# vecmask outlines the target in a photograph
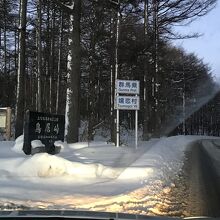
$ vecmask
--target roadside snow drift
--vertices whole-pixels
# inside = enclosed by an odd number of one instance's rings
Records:
[[[140,142],[137,151],[133,146],[116,148],[114,145],[103,142],[82,143],[70,144],[60,142],[56,142],[56,146],[60,146],[62,149],[61,153],[57,155],[50,155],[46,153],[41,153],[30,156],[25,155],[22,150],[23,138],[19,137],[15,142],[0,142],[0,206],[9,202],[15,204],[19,204],[36,208],[69,208],[86,209],[98,211],[117,211],[122,212],[128,209],[132,213],[144,214],[140,210],[135,208],[135,205],[129,208],[125,208],[123,204],[127,204],[132,201],[152,201],[160,192],[165,193],[169,193],[172,187],[176,187],[172,180],[180,173],[183,166],[184,154],[187,146],[194,141],[206,137],[192,136],[177,136],[175,137],[156,139],[146,142]],[[39,142],[33,142],[34,146]]]

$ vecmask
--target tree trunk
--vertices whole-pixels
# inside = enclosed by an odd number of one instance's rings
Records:
[[[9,87],[10,78],[9,80],[10,75],[8,74],[9,72],[9,68],[7,66],[7,15],[6,17],[7,10],[6,5],[6,1],[4,0],[4,77],[8,77],[7,84],[8,89]],[[9,106],[9,92],[6,92],[6,105]]]
[[[2,30],[0,26],[0,49],[2,46]],[[0,67],[2,70],[2,54],[0,52]]]
[[[75,0],[75,1],[71,3],[75,6],[74,7],[73,15],[70,16],[70,23],[71,27],[70,40],[70,52],[68,62],[69,62],[68,67],[68,69],[70,77],[70,82],[68,86],[67,93],[67,105],[66,114],[68,119],[67,120],[67,124],[68,128],[67,133],[67,142],[70,143],[78,142],[79,134],[80,115],[79,102],[80,80],[81,53],[80,42],[80,30],[81,8],[81,0]]]
[[[41,35],[42,18],[41,11],[41,0],[38,0],[38,9],[37,7],[38,15],[38,19],[37,36],[37,68],[38,66],[37,72],[38,90],[37,94],[38,94],[37,110],[40,112],[42,111],[42,93],[41,95],[42,88],[42,84],[41,80],[42,74],[42,52]]]
[[[15,47],[14,51],[15,49],[14,54],[14,60],[15,74],[16,76],[17,70],[17,30],[15,30],[14,37],[15,41],[14,39],[14,49]]]
[[[6,3],[4,0],[4,74],[6,78],[7,70],[7,31],[6,27],[7,23],[6,12],[7,11],[6,7]]]
[[[111,141],[115,143],[116,145],[116,112],[114,109],[116,92],[115,94],[115,83],[118,78],[118,56],[119,38],[120,20],[120,0],[118,0],[117,16],[116,20],[115,37],[113,37],[113,30],[111,34],[113,40],[114,38],[115,40],[112,54],[111,75]],[[115,23],[112,21],[113,25]],[[113,20],[115,19],[111,19]]]
[[[144,79],[143,98],[143,112],[144,110],[143,117],[144,115],[143,124],[143,140],[148,140],[149,138],[150,129],[149,126],[150,111],[149,93],[149,88],[151,87],[151,83],[149,83],[149,78],[150,78],[148,69],[148,57],[146,52],[147,45],[147,41],[149,29],[148,21],[149,17],[149,4],[148,0],[145,0],[144,5],[144,43],[145,47],[144,54]]]
[[[61,21],[60,27],[59,40],[59,44],[58,59],[58,64],[57,75],[58,73],[57,78],[57,83],[56,104],[56,113],[60,112],[59,111],[59,98],[60,92],[59,94],[60,89],[60,85],[61,69],[61,56],[63,36],[63,14],[61,11],[61,19],[60,17]]]
[[[20,0],[20,16],[19,21],[20,19],[19,26],[19,50],[18,65],[17,84],[17,88],[16,107],[16,113],[15,132],[15,136],[16,138],[22,134],[23,132],[23,127],[24,107],[24,96],[25,98],[24,89],[25,67],[25,50],[26,44],[25,40],[26,32],[26,18],[27,4],[27,0]]]
[[[120,21],[120,0],[118,0],[119,8],[118,7],[117,18],[116,32],[116,36],[115,49],[115,79],[118,79],[118,74],[119,76],[118,71],[118,53],[119,41],[119,37]]]
[[[45,51],[46,56],[44,61],[45,63],[46,68],[45,69],[45,79],[43,83],[43,90],[46,95],[44,97],[43,104],[44,102],[44,107],[45,111],[50,111],[50,84],[51,66],[51,38],[50,29],[51,31],[50,22],[50,11],[51,7],[50,6],[50,2],[47,6],[46,31],[46,36],[45,43],[46,53]]]
[[[50,113],[54,112],[54,95],[53,91],[55,90],[53,85],[54,71],[54,58],[55,60],[54,53],[54,49],[55,51],[54,44],[54,36],[55,20],[55,11],[56,10],[52,9],[51,22],[51,34],[50,51],[50,84],[49,99],[49,107]]]
[[[88,112],[88,119],[89,117],[88,124],[88,140],[91,141],[94,139],[94,128],[96,120],[96,112],[95,108],[97,103],[96,96],[96,83],[95,79],[96,73],[96,67],[94,62],[95,48],[96,44],[95,29],[91,34],[91,42],[90,49],[91,53],[90,58],[90,63],[89,82],[89,93]]]
[[[186,93],[185,89],[186,91],[185,84],[185,76],[184,63],[183,66],[183,81],[182,96],[182,105],[183,121],[183,132],[182,130],[183,135],[186,135],[186,106],[185,91]]]
[[[152,95],[153,99],[152,108],[152,115],[151,119],[153,123],[151,124],[154,125],[152,131],[154,136],[157,138],[160,125],[159,118],[159,110],[158,106],[159,104],[158,97],[159,89],[158,70],[158,37],[159,39],[158,32],[158,7],[159,1],[157,0],[153,0],[153,52],[152,50],[153,58],[153,67],[152,86]]]
[[[110,26],[110,63],[110,96],[111,94],[110,101],[110,112],[111,122],[110,126],[111,136],[111,142],[116,143],[116,133],[115,116],[114,106],[115,92],[115,76],[114,59],[114,51],[113,46],[115,41],[114,32],[114,18],[115,14],[113,10],[111,11]]]

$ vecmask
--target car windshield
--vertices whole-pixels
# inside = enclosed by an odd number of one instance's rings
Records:
[[[220,217],[220,128],[219,41],[220,33],[219,24],[220,6],[218,0],[0,0],[0,166],[0,217],[7,211],[26,211],[41,210],[48,214],[51,209],[59,216],[61,210],[82,211],[89,213],[102,213],[111,218],[125,218],[130,214],[147,216],[186,217],[206,216],[211,217]]]

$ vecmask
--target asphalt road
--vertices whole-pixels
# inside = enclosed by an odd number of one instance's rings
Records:
[[[186,159],[184,168],[183,181],[185,181],[185,192],[186,196],[184,197],[186,201],[184,201],[186,205],[185,209],[189,216],[199,216],[220,217],[220,154],[220,145],[217,141],[215,144],[213,140],[205,140],[203,141],[198,141],[190,145],[186,154]]]

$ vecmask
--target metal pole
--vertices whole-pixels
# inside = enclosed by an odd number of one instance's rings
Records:
[[[116,143],[116,147],[119,147],[119,137],[120,139],[119,134],[119,109],[117,109],[117,114],[116,125],[117,123],[116,128],[116,136],[117,140]]]
[[[136,110],[135,113],[135,147],[137,150],[138,144],[138,110]]]

